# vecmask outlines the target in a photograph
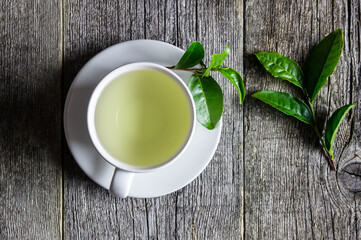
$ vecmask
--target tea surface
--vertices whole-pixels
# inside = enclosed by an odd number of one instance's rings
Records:
[[[143,167],[149,167],[158,165],[166,161],[179,152],[189,135],[191,124],[191,112],[190,103],[184,90],[180,85],[163,73],[153,70],[136,70],[120,75],[109,84],[103,91],[98,100],[95,112],[95,124],[97,134],[104,148],[114,157],[123,162],[134,166]]]

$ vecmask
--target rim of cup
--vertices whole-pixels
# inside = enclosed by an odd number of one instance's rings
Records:
[[[170,70],[161,65],[147,62],[140,62],[136,63],[132,63],[121,66],[115,69],[102,78],[93,91],[89,101],[87,112],[87,125],[89,134],[93,144],[98,152],[104,159],[117,168],[130,172],[136,172],[140,173],[145,172],[149,172],[163,167],[175,161],[186,149],[191,141],[195,129],[196,119],[195,104],[192,96],[187,86],[180,77]],[[182,147],[171,157],[160,164],[148,167],[141,167],[128,164],[112,156],[104,147],[98,137],[96,130],[94,117],[95,115],[95,111],[98,100],[104,89],[117,77],[123,74],[131,71],[142,70],[145,69],[149,69],[161,72],[169,76],[169,78],[178,83],[183,90],[188,99],[191,112],[191,124],[187,138],[184,142]]]

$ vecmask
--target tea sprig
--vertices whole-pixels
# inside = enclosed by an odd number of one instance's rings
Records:
[[[195,103],[197,119],[203,126],[210,130],[215,128],[221,117],[223,112],[223,93],[218,83],[210,76],[210,72],[215,71],[219,72],[230,81],[237,90],[239,95],[239,103],[242,104],[245,97],[245,89],[243,79],[237,71],[229,67],[223,66],[222,65],[230,51],[227,45],[223,52],[219,54],[213,54],[208,68],[203,61],[204,55],[204,48],[200,42],[195,41],[190,45],[176,65],[168,68],[170,69],[177,70],[188,71],[193,73],[188,83],[188,87],[193,97]],[[202,68],[191,68],[199,64]]]
[[[338,129],[342,121],[351,108],[355,106],[354,104],[345,105],[336,110],[327,121],[324,136],[321,135],[322,131],[319,130],[313,105],[317,95],[326,82],[328,78],[334,71],[339,61],[344,43],[341,28],[332,32],[317,44],[312,50],[305,63],[304,73],[296,62],[289,58],[285,57],[278,53],[266,52],[254,53],[265,69],[277,78],[288,81],[301,89],[307,102],[305,102],[287,93],[265,90],[254,93],[252,97],[256,98],[266,103],[284,113],[292,116],[307,124],[312,126],[326,154],[330,160],[332,166],[335,172],[337,170],[334,161],[333,146]]]

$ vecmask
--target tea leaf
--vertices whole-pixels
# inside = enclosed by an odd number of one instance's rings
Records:
[[[294,117],[307,124],[313,125],[313,117],[311,109],[302,101],[287,93],[268,90],[263,90],[253,94],[252,97],[256,98],[266,103],[282,112],[286,114]]]
[[[314,47],[305,64],[305,81],[304,85],[310,99],[312,103],[320,90],[324,85],[327,81],[328,77],[332,74],[341,56],[342,50],[344,43],[341,29],[337,29],[328,35],[322,40]]]
[[[326,126],[324,138],[325,138],[325,144],[327,149],[331,154],[332,156],[332,149],[338,129],[342,121],[351,108],[352,108],[356,105],[353,104],[349,104],[351,105],[345,105],[335,111],[332,115],[328,120]]]
[[[296,62],[289,58],[285,57],[278,53],[270,52],[260,52],[255,54],[256,56],[265,69],[275,77],[284,80],[286,80],[299,87],[302,88],[303,83],[304,79],[303,73],[300,67]]]
[[[255,93],[252,96],[261,100],[289,115],[291,115],[312,126],[319,139],[321,144],[324,149],[327,156],[332,164],[334,171],[338,171],[334,162],[332,148],[340,123],[347,113],[354,105],[346,105],[335,111],[327,122],[326,127],[325,134],[322,138],[321,132],[317,126],[315,113],[313,107],[313,103],[318,93],[327,81],[328,77],[332,74],[336,67],[341,55],[343,46],[343,38],[341,29],[337,29],[328,35],[315,46],[307,59],[305,66],[304,75],[302,78],[302,72],[297,63],[290,59],[284,57],[277,53],[271,53],[263,52],[255,54],[264,67],[274,76],[291,82],[297,86],[302,88],[304,94],[308,101],[308,105],[302,101],[286,93],[280,93],[272,91],[263,91]]]
[[[242,104],[245,98],[245,89],[243,80],[239,73],[233,69],[229,67],[222,67],[224,68],[219,68],[218,71],[230,81],[234,86],[237,90],[239,95],[239,103]]]
[[[204,49],[201,43],[196,41],[194,42],[192,42],[192,43],[185,52],[175,67],[177,68],[184,69],[190,68],[198,64],[203,60],[204,56]]]
[[[203,126],[210,130],[215,128],[220,119],[222,115],[223,109],[223,93],[220,87],[216,81],[211,77],[201,77],[196,74],[193,74],[190,79],[188,86],[195,102],[197,119]]]
[[[212,59],[210,64],[206,70],[203,74],[202,77],[206,76],[212,69],[212,68],[216,68],[221,66],[225,60],[227,56],[228,56],[230,51],[228,46],[226,44],[226,47],[224,51],[222,53],[218,54],[214,54],[212,55]]]
[[[203,126],[210,130],[215,128],[221,117],[223,112],[223,93],[218,83],[208,74],[212,71],[220,71],[236,88],[239,94],[241,104],[243,103],[245,96],[245,89],[243,81],[238,72],[231,68],[225,67],[221,67],[225,59],[229,54],[229,48],[227,45],[224,51],[219,54],[213,54],[211,62],[208,67],[203,63],[204,49],[201,43],[197,42],[193,42],[179,61],[176,66],[168,67],[166,68],[187,71],[193,73],[189,81],[188,86],[195,102],[197,119]],[[198,64],[202,66],[199,68],[190,68]]]

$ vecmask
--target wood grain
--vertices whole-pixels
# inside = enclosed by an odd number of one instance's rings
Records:
[[[246,239],[358,239],[359,219],[358,221],[359,201],[346,197],[338,188],[339,173],[332,172],[314,134],[309,128],[298,121],[284,115],[253,99],[249,99],[245,105],[246,126],[245,135],[246,154],[245,171],[246,213],[245,226]],[[353,64],[359,64],[359,36],[350,32],[359,32],[359,25],[355,11],[360,8],[351,8],[347,2],[333,1],[292,2],[274,1],[265,4],[260,1],[247,1],[246,8],[245,52],[247,60],[245,77],[254,81],[248,81],[248,92],[264,89],[287,91],[300,95],[288,83],[273,79],[262,69],[251,54],[258,51],[277,51],[302,63],[314,44],[334,29],[340,28],[344,29],[345,45],[343,55],[335,73],[331,77],[327,86],[323,88],[316,100],[316,113],[321,116],[320,126],[324,127],[322,123],[336,108],[353,101],[359,101],[359,87],[355,79],[360,78],[359,71],[351,72],[353,68],[360,69]],[[335,150],[337,162],[341,162],[348,157],[341,155],[345,143],[350,146],[358,142],[359,135],[351,140],[350,135],[355,129],[349,118],[341,127]],[[339,171],[343,171],[342,165],[338,163]],[[352,42],[348,36],[354,36]]]
[[[64,86],[63,93],[66,94],[76,74],[87,61],[97,53],[107,47],[132,38],[144,38],[144,13],[144,6],[142,2],[128,1],[121,2],[107,1],[91,2],[70,0],[64,2]],[[134,223],[137,216],[137,212],[140,207],[133,203],[132,199],[121,200],[113,197],[105,190],[90,180],[77,165],[65,144],[63,151],[65,151],[64,162],[64,239],[133,239],[137,231]]]
[[[29,1],[18,2],[3,0],[0,4],[0,114],[0,216],[1,220],[0,239],[60,239],[62,235],[62,224],[61,207],[62,201],[61,178],[61,134],[62,130],[61,123],[61,27],[59,23],[61,22],[60,6],[57,2]]]
[[[0,117],[0,229],[0,239],[361,239],[361,200],[360,196],[361,142],[361,4],[359,0],[340,1],[326,0],[309,1],[253,0],[216,1],[206,0],[152,0],[90,1],[70,0],[42,2],[38,0],[19,2],[5,0],[0,2]],[[62,133],[62,110],[67,91],[76,74],[86,62],[98,52],[119,42],[144,38],[164,41],[185,49],[196,39],[204,44],[208,63],[212,54],[222,52],[226,43],[232,51],[225,64],[241,72],[246,82],[247,96],[243,106],[239,106],[237,92],[220,74],[213,74],[224,91],[225,98],[222,137],[214,158],[202,174],[188,186],[170,195],[151,199],[116,199],[89,179],[77,165],[69,151]],[[341,125],[334,149],[338,171],[332,171],[311,129],[295,119],[283,115],[248,95],[262,89],[285,91],[301,96],[299,91],[286,82],[272,78],[259,64],[252,53],[259,51],[276,51],[294,59],[302,65],[314,45],[335,28],[341,28],[344,33],[345,48],[336,70],[317,98],[315,109],[320,118],[319,125],[339,107],[353,102],[358,105]]]

